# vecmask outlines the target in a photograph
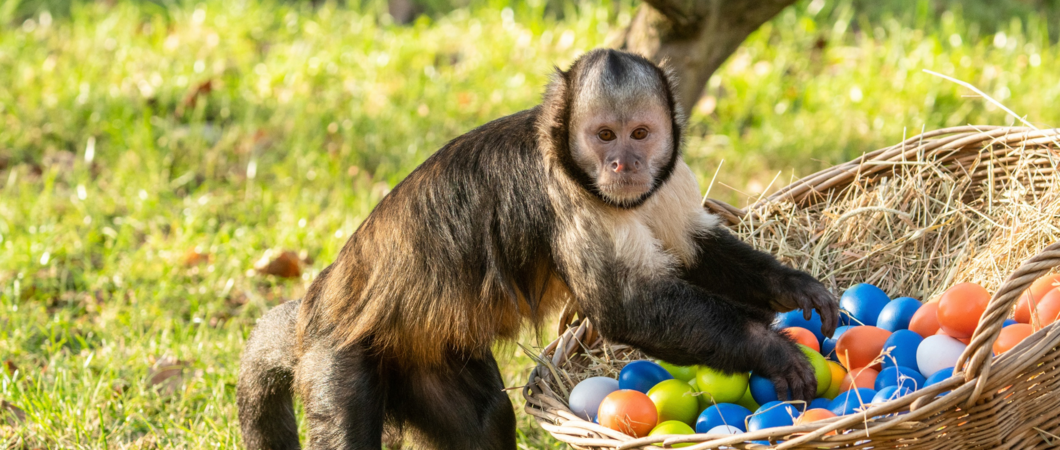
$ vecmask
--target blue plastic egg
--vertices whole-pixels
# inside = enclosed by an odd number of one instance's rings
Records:
[[[1011,319],[1006,319],[1003,323],[1003,328],[1008,326],[1011,325],[1018,323],[1015,319],[1013,319],[1009,318]]]
[[[752,373],[749,379],[749,389],[754,400],[760,405],[780,400],[777,396],[776,389],[772,381],[767,378]],[[789,399],[792,397],[789,389]]]
[[[819,397],[810,402],[806,409],[829,409],[829,406],[832,400],[827,398]]]
[[[793,405],[777,401],[764,404],[752,415],[748,421],[748,426],[747,431],[755,431],[770,428],[788,426],[793,425],[796,418],[800,415],[800,411]]]
[[[874,388],[879,391],[885,387],[893,386],[897,386],[911,391],[915,391],[923,387],[925,383],[924,377],[917,371],[911,368],[902,366],[893,366],[884,368],[880,371],[875,380]]]
[[[571,392],[569,399],[569,407],[573,413],[587,420],[592,417],[596,416],[599,405],[604,398],[609,394],[619,389],[619,382],[614,379],[606,377],[592,377],[584,380],[577,384]]]
[[[876,326],[883,329],[894,332],[894,331],[908,329],[909,323],[912,317],[921,306],[921,302],[915,299],[908,297],[901,297],[891,301],[885,305],[878,315]]]
[[[790,327],[800,327],[811,331],[817,339],[819,344],[823,341],[824,337],[822,331],[822,321],[819,314],[816,310],[812,311],[810,320],[806,320],[803,316],[803,310],[794,310],[783,313],[778,313],[773,324],[774,329],[782,329]]]
[[[877,392],[871,401],[871,403],[881,403],[900,398],[912,392],[907,389],[896,386],[887,386]]]
[[[953,376],[954,367],[942,369],[936,372],[925,380],[924,385],[925,387],[933,385],[946,380]],[[941,396],[946,394],[950,391],[946,391],[936,395]]]
[[[753,413],[746,408],[735,404],[725,403],[721,403],[707,408],[698,416],[695,427],[697,433],[709,432],[713,428],[726,425],[736,427],[741,431],[746,431],[745,419]]]
[[[831,403],[828,409],[838,416],[846,415],[854,413],[860,408],[870,403],[877,393],[875,390],[867,388],[856,388],[840,393]]]
[[[839,361],[835,351],[836,344],[841,335],[853,327],[849,326],[838,326],[836,329],[832,337],[825,338],[821,343],[821,354],[831,361],[839,362]]]
[[[618,379],[619,389],[632,389],[646,394],[650,389],[660,382],[666,380],[673,379],[673,376],[660,365],[651,361],[639,360],[627,364],[621,371]]]
[[[917,350],[923,339],[918,333],[904,329],[893,332],[884,343],[883,348],[885,351],[889,351],[889,356],[883,356],[882,367],[903,366],[919,371],[920,370],[917,362]]]
[[[884,307],[890,302],[890,298],[879,288],[870,284],[862,283],[851,287],[842,294],[840,300],[840,307],[850,314],[841,316],[842,325],[870,325],[874,327],[877,323],[877,319]]]

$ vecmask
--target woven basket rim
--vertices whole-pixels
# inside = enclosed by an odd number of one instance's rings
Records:
[[[988,390],[988,382],[1010,376],[1038,363],[1039,358],[1060,344],[1060,328],[1054,324],[1040,329],[1009,351],[995,358],[992,352],[992,345],[1020,296],[1036,279],[1060,264],[1060,241],[1048,246],[1026,261],[1006,279],[993,296],[972,337],[955,366],[964,368],[949,379],[894,400],[872,406],[864,412],[807,424],[723,436],[703,434],[658,436],[634,438],[589,422],[574,415],[541,378],[548,375],[558,378],[558,366],[584,348],[591,348],[603,342],[589,320],[576,318],[576,312],[568,305],[561,314],[561,334],[542,353],[523,390],[527,413],[555,437],[577,448],[640,448],[655,444],[693,443],[691,450],[707,449],[740,444],[756,440],[789,438],[775,448],[790,448],[802,445],[827,447],[867,440],[874,434],[923,428],[920,421],[954,407],[973,408]],[[803,207],[809,206],[863,177],[885,175],[895,170],[895,164],[932,157],[935,162],[961,165],[971,154],[997,156],[1013,143],[1052,144],[1048,154],[1054,172],[1060,157],[1054,148],[1060,148],[1060,129],[1039,130],[1023,127],[965,126],[931,131],[803,178],[744,210],[710,199],[704,200],[704,207],[732,223],[772,202],[787,201]],[[830,437],[825,434],[837,430],[846,430],[845,434]],[[877,418],[908,410],[904,415]]]

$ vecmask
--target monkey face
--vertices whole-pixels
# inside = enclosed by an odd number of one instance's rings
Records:
[[[615,205],[634,205],[651,193],[660,171],[671,158],[673,151],[673,135],[671,117],[667,108],[657,101],[644,101],[634,107],[626,107],[621,113],[611,108],[593,108],[572,128],[573,155],[577,164],[594,182],[599,193]]]

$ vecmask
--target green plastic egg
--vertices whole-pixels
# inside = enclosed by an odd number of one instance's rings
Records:
[[[661,381],[648,391],[647,395],[657,407],[659,423],[671,420],[675,420],[690,424],[694,422],[698,415],[698,399],[694,396],[692,387],[683,381],[675,379]]]
[[[811,348],[801,344],[797,344],[802,352],[806,355],[813,368],[816,380],[817,380],[816,395],[819,396],[823,394],[828,390],[832,383],[831,372],[826,360],[821,354]]]
[[[696,378],[699,389],[714,399],[711,403],[733,403],[740,399],[748,387],[748,373],[736,373],[729,375],[706,366],[700,366],[697,371]]]
[[[675,378],[683,381],[687,381],[695,379],[698,366],[678,366],[659,360],[655,361]]]
[[[688,435],[695,434],[695,431],[687,424],[683,422],[675,420],[672,420],[660,423],[649,433],[649,436],[664,435]],[[688,443],[684,444],[677,444],[673,447],[687,447],[693,445],[692,443]],[[654,444],[657,446],[661,446],[661,444]]]

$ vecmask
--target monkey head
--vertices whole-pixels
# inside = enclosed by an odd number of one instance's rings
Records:
[[[580,57],[567,72],[559,71],[547,90],[544,103],[544,131],[550,147],[565,173],[606,204],[621,208],[631,208],[641,205],[668,179],[678,158],[684,123],[681,112],[673,97],[674,84],[670,76],[658,66],[640,56],[608,49],[598,49]]]

